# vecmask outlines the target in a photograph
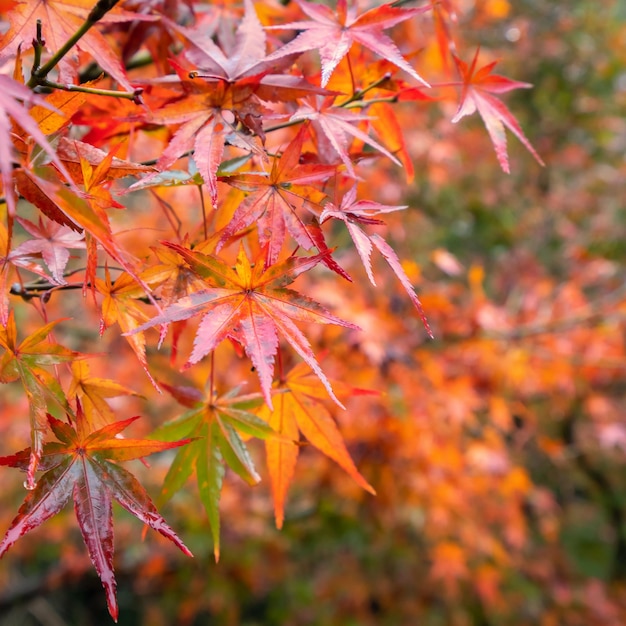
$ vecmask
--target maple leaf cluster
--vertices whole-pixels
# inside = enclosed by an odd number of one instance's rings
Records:
[[[321,335],[311,324],[336,326],[357,334],[358,327],[306,292],[317,275],[331,274],[338,291],[361,274],[340,234],[345,227],[369,282],[376,287],[372,251],[377,250],[400,283],[428,335],[433,335],[404,263],[383,236],[386,215],[408,207],[382,204],[368,194],[364,172],[384,160],[404,168],[411,181],[413,164],[394,107],[436,102],[438,76],[421,67],[417,50],[390,35],[398,25],[434,22],[443,68],[454,76],[461,97],[453,123],[477,110],[484,121],[503,169],[509,171],[504,128],[509,128],[541,163],[506,106],[494,95],[529,85],[492,74],[493,61],[478,69],[478,52],[469,65],[460,59],[451,36],[450,16],[437,3],[409,9],[396,3],[369,7],[339,0],[335,8],[302,0],[287,4],[237,2],[211,5],[142,0],[106,1],[17,0],[9,4],[0,45],[0,169],[3,200],[0,209],[0,382],[20,384],[30,407],[30,448],[0,459],[0,464],[25,470],[28,494],[0,546],[2,556],[19,538],[60,511],[71,497],[86,546],[105,588],[110,614],[117,620],[113,558],[112,498],[187,553],[191,553],[160,515],[144,489],[119,463],[178,447],[158,500],[163,505],[195,475],[219,558],[219,506],[226,467],[253,486],[261,480],[248,438],[264,439],[277,526],[283,525],[286,499],[302,438],[332,459],[368,492],[375,492],[354,464],[331,410],[361,391],[328,376],[320,365]],[[164,389],[187,410],[159,425],[152,438],[124,438],[121,434],[135,419],[119,419],[106,399],[138,393],[116,380],[91,375],[87,362],[102,359],[98,338],[116,327],[116,344],[107,357],[110,372],[129,359],[141,366],[156,398]],[[247,358],[261,390],[244,393],[222,371]],[[160,358],[145,333],[157,328],[160,347],[171,330],[169,360]],[[87,348],[76,331],[91,313],[100,320]],[[179,344],[190,355],[180,364]]]

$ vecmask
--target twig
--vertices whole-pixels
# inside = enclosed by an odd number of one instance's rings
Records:
[[[378,79],[366,87],[355,92],[352,96],[342,103],[337,106],[343,107],[347,107],[354,102],[362,99],[366,93],[375,88],[379,86],[383,83],[391,78],[391,73],[387,72],[382,76]]]
[[[140,97],[143,89],[136,89],[132,92],[123,92],[111,90],[103,90],[75,85],[66,85],[47,80],[48,75],[86,33],[114,7],[119,0],[99,0],[90,13],[85,21],[49,60],[41,66],[41,59],[45,44],[43,37],[41,20],[37,20],[36,37],[33,41],[34,55],[33,65],[30,78],[27,86],[32,89],[39,87],[59,89],[67,91],[77,91],[99,95],[131,99],[137,103],[141,103]]]
[[[70,92],[79,92],[103,96],[114,97],[132,100],[136,104],[142,104],[141,96],[143,92],[143,88],[139,87],[135,88],[133,92],[124,92],[116,90],[111,90],[88,87],[81,85],[67,84],[63,84],[51,81],[47,79],[43,79],[38,83],[40,87],[62,90]]]

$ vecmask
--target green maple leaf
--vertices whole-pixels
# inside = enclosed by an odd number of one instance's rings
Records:
[[[220,529],[219,504],[226,465],[250,485],[256,485],[260,479],[248,450],[240,434],[265,439],[275,436],[282,439],[267,423],[251,413],[250,409],[262,403],[260,393],[237,397],[237,388],[219,398],[193,387],[174,387],[161,383],[180,403],[191,408],[184,414],[159,428],[154,434],[160,439],[175,440],[181,437],[194,437],[193,441],[179,451],[166,476],[158,504],[166,503],[176,492],[180,490],[194,471],[196,472],[200,497],[208,516],[214,545],[214,554],[217,562],[220,552]]]

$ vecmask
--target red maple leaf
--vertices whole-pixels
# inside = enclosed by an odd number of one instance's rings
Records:
[[[505,127],[509,129],[523,144],[541,165],[545,165],[524,134],[516,119],[507,107],[490,93],[503,93],[520,88],[531,88],[531,84],[512,80],[500,75],[490,73],[498,62],[492,62],[476,70],[479,51],[478,48],[470,66],[454,55],[455,62],[463,80],[463,88],[459,108],[451,122],[456,123],[463,117],[478,111],[483,120],[495,149],[499,163],[506,173],[510,173],[506,142]]]
[[[336,162],[336,155],[340,158],[350,176],[356,178],[352,159],[349,153],[350,142],[355,138],[379,151],[398,165],[402,165],[400,161],[383,146],[358,127],[356,123],[370,120],[369,116],[354,112],[348,109],[333,105],[333,98],[324,98],[302,103],[298,110],[291,116],[290,121],[303,120],[310,120],[315,131],[320,155],[332,162]]]
[[[300,246],[307,250],[318,245],[320,240],[305,223],[301,211],[322,201],[325,195],[311,184],[325,180],[335,173],[335,166],[299,163],[307,130],[303,127],[279,158],[274,158],[269,175],[263,172],[242,174],[219,178],[224,182],[249,193],[236,210],[231,220],[225,228],[221,236],[220,245],[237,233],[254,223],[258,223],[258,235],[260,244],[267,249],[266,265],[271,265],[277,261],[288,231]]]
[[[193,555],[157,511],[148,494],[134,476],[116,463],[140,458],[189,443],[189,439],[173,442],[121,438],[116,437],[138,417],[113,423],[91,433],[87,430],[82,410],[77,410],[77,428],[48,415],[49,424],[58,441],[45,443],[39,467],[44,473],[39,479],[35,488],[29,492],[0,545],[0,558],[21,537],[60,512],[72,497],[82,535],[92,561],[105,589],[110,614],[117,622],[118,611],[113,563],[113,539],[112,498],[143,522],[169,539],[187,555]],[[16,454],[0,458],[0,464],[27,470],[31,455],[30,448]]]
[[[322,65],[321,86],[326,87],[332,73],[343,57],[347,55],[353,43],[359,43],[392,63],[412,76],[424,85],[430,86],[404,58],[393,41],[381,32],[429,9],[429,7],[405,9],[395,7],[391,4],[383,4],[357,16],[355,3],[348,4],[347,0],[339,0],[335,10],[324,5],[311,3],[304,0],[296,0],[304,13],[310,17],[310,21],[293,22],[279,26],[269,27],[275,29],[294,29],[303,31],[296,38],[277,50],[269,56],[267,60],[274,60],[293,54],[315,49],[319,51]]]
[[[318,364],[308,341],[293,321],[335,324],[351,328],[357,327],[332,315],[319,303],[286,287],[299,275],[317,265],[324,258],[324,254],[307,257],[293,257],[266,268],[266,253],[263,249],[253,265],[241,246],[234,269],[218,258],[200,253],[170,242],[163,243],[181,255],[196,274],[206,281],[207,287],[179,300],[150,321],[132,330],[130,334],[141,332],[147,328],[202,315],[188,364],[195,364],[226,338],[232,338],[242,345],[257,371],[266,403],[272,407],[271,392],[275,356],[278,350],[280,332],[320,379],[331,397],[342,406],[334,394],[330,383]]]
[[[371,283],[375,286],[376,284],[371,266],[371,254],[374,246],[378,249],[400,281],[418,312],[428,334],[433,337],[423,309],[418,297],[395,252],[387,242],[378,234],[367,235],[359,225],[383,225],[384,222],[374,216],[408,208],[404,206],[386,206],[372,201],[356,200],[356,187],[352,187],[343,197],[339,208],[328,202],[319,218],[323,222],[331,218],[340,220],[344,222],[353,241]]]

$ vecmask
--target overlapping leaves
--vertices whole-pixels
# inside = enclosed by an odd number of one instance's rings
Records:
[[[305,251],[324,243],[318,236],[310,212],[307,219],[307,208],[318,205],[326,197],[317,186],[335,173],[335,167],[321,164],[300,164],[300,158],[307,130],[301,129],[279,158],[274,157],[270,173],[245,173],[221,178],[224,182],[249,193],[236,210],[232,218],[222,233],[220,243],[227,241],[230,237],[256,222],[259,241],[267,252],[265,262],[267,266],[275,264],[280,254],[288,232]],[[327,263],[330,257],[323,257]]]
[[[19,342],[17,338],[17,327],[15,317],[11,310],[6,327],[0,327],[0,348],[5,349],[0,359],[0,383],[4,383],[19,380],[22,384],[30,405],[30,423],[31,439],[30,458],[28,463],[27,482],[30,487],[34,484],[34,476],[43,452],[43,442],[48,429],[46,413],[49,400],[66,410],[71,411],[65,394],[56,377],[46,367],[55,365],[88,356],[67,348],[51,340],[50,336],[55,326],[64,320],[58,320],[43,326]]]
[[[201,29],[190,29],[172,23],[171,27],[181,36],[187,45],[184,56],[199,69],[190,73],[188,69],[178,68],[182,86],[185,92],[184,97],[154,113],[153,120],[165,124],[179,124],[178,129],[156,164],[159,169],[167,169],[180,157],[193,148],[198,169],[209,189],[213,205],[217,202],[217,182],[216,173],[223,158],[226,141],[240,148],[264,155],[259,141],[251,133],[263,137],[262,117],[270,112],[263,106],[263,101],[290,101],[309,93],[328,93],[297,76],[276,72],[289,65],[291,58],[270,62],[266,58],[266,35],[250,0],[246,0],[244,17],[232,38],[232,45],[224,44],[224,50],[214,43],[210,35]]]
[[[31,46],[37,38],[37,21],[40,20],[44,28],[44,38],[51,52],[57,52],[90,17],[95,17],[94,7],[95,3],[91,0],[75,0],[71,2],[64,0],[18,0],[17,5],[9,14],[10,27],[0,42],[1,47],[0,60],[16,52],[20,47]],[[102,33],[97,29],[92,28],[78,41],[78,47],[100,63],[103,68],[128,90],[133,91],[121,62]],[[98,18],[110,23],[144,19],[141,15],[124,11],[110,2],[111,7]],[[68,81],[76,76],[79,66],[71,56],[61,60],[60,66],[62,79]]]

